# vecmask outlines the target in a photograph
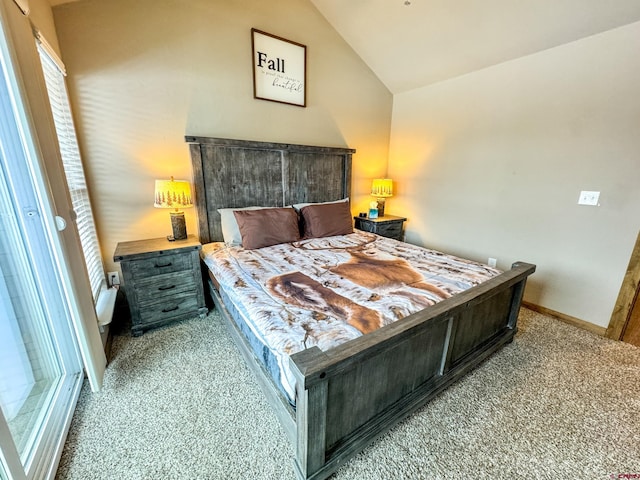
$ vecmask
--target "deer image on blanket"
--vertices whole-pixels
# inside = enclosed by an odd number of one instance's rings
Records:
[[[413,269],[407,261],[393,257],[382,258],[378,252],[377,256],[360,251],[350,251],[351,258],[346,262],[328,269],[333,273],[356,284],[371,290],[378,295],[391,294],[408,297],[415,303],[426,307],[436,303],[432,298],[413,293],[408,287],[425,291],[442,299],[449,297],[449,293],[425,281],[422,275]],[[359,304],[339,294],[303,273],[296,271],[273,277],[267,281],[267,286],[274,295],[287,303],[306,309],[328,313],[342,319],[363,333],[374,331],[382,326],[382,320],[377,312]]]

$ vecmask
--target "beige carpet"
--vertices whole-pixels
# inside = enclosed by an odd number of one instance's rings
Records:
[[[335,480],[408,478],[412,479],[595,479],[624,478],[621,474],[640,474],[640,349],[623,343],[610,341],[523,308],[519,318],[520,331],[513,342],[342,467],[334,476]],[[292,464],[293,450],[215,311],[205,319],[193,319],[146,333],[142,337],[118,336],[114,339],[112,361],[107,370],[103,391],[94,395],[84,384],[56,479],[295,479]]]

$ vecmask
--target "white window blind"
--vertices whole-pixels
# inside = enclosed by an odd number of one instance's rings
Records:
[[[42,38],[38,38],[37,43],[45,78],[65,173],[72,201],[73,208],[77,217],[76,221],[94,298],[96,301],[104,281],[105,277],[98,239],[87,186],[79,150],[76,133],[72,118],[68,94],[66,87],[64,67],[55,54]]]

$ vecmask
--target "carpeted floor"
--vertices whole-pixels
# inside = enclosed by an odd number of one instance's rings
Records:
[[[333,477],[337,480],[368,479],[560,479],[592,479],[625,478],[621,474],[640,474],[640,349],[624,343],[610,341],[523,308],[519,321],[520,331],[513,342],[342,467]],[[206,319],[197,318],[145,333],[142,337],[116,336],[102,392],[91,393],[85,381],[57,474],[57,479],[164,479],[295,479],[292,464],[293,450],[217,314],[213,311]]]

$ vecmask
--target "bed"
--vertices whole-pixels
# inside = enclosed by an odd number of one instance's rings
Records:
[[[318,343],[293,350],[292,354],[269,362],[241,317],[248,315],[233,301],[233,288],[220,288],[220,280],[202,263],[211,299],[227,323],[232,336],[257,379],[294,448],[296,474],[301,479],[325,479],[346,461],[387,430],[406,417],[514,338],[517,328],[517,319],[527,277],[535,271],[535,265],[517,261],[506,273],[473,264],[483,279],[397,321],[381,323],[374,328],[360,328],[361,332],[334,346],[319,348]],[[285,207],[326,202],[339,203],[350,196],[352,149],[298,145],[188,136],[193,169],[194,195],[198,214],[199,236],[205,255],[217,256],[230,249],[214,246],[223,240],[222,218],[228,208],[265,207]],[[379,238],[372,234],[356,232],[341,237],[292,241],[292,249],[310,247],[334,256],[359,254],[399,247],[409,258],[417,255],[408,244]],[[289,246],[265,246],[267,257],[282,258],[293,253],[283,250]],[[274,292],[291,279],[277,274],[278,282],[272,285]],[[274,380],[274,370],[289,378],[285,385]],[[314,260],[336,267],[340,262],[331,259]],[[354,315],[356,319],[367,316],[358,310]],[[302,281],[316,281],[310,273]],[[342,296],[357,298],[357,292]],[[273,367],[286,362],[285,369]],[[341,276],[349,278],[342,266]]]

